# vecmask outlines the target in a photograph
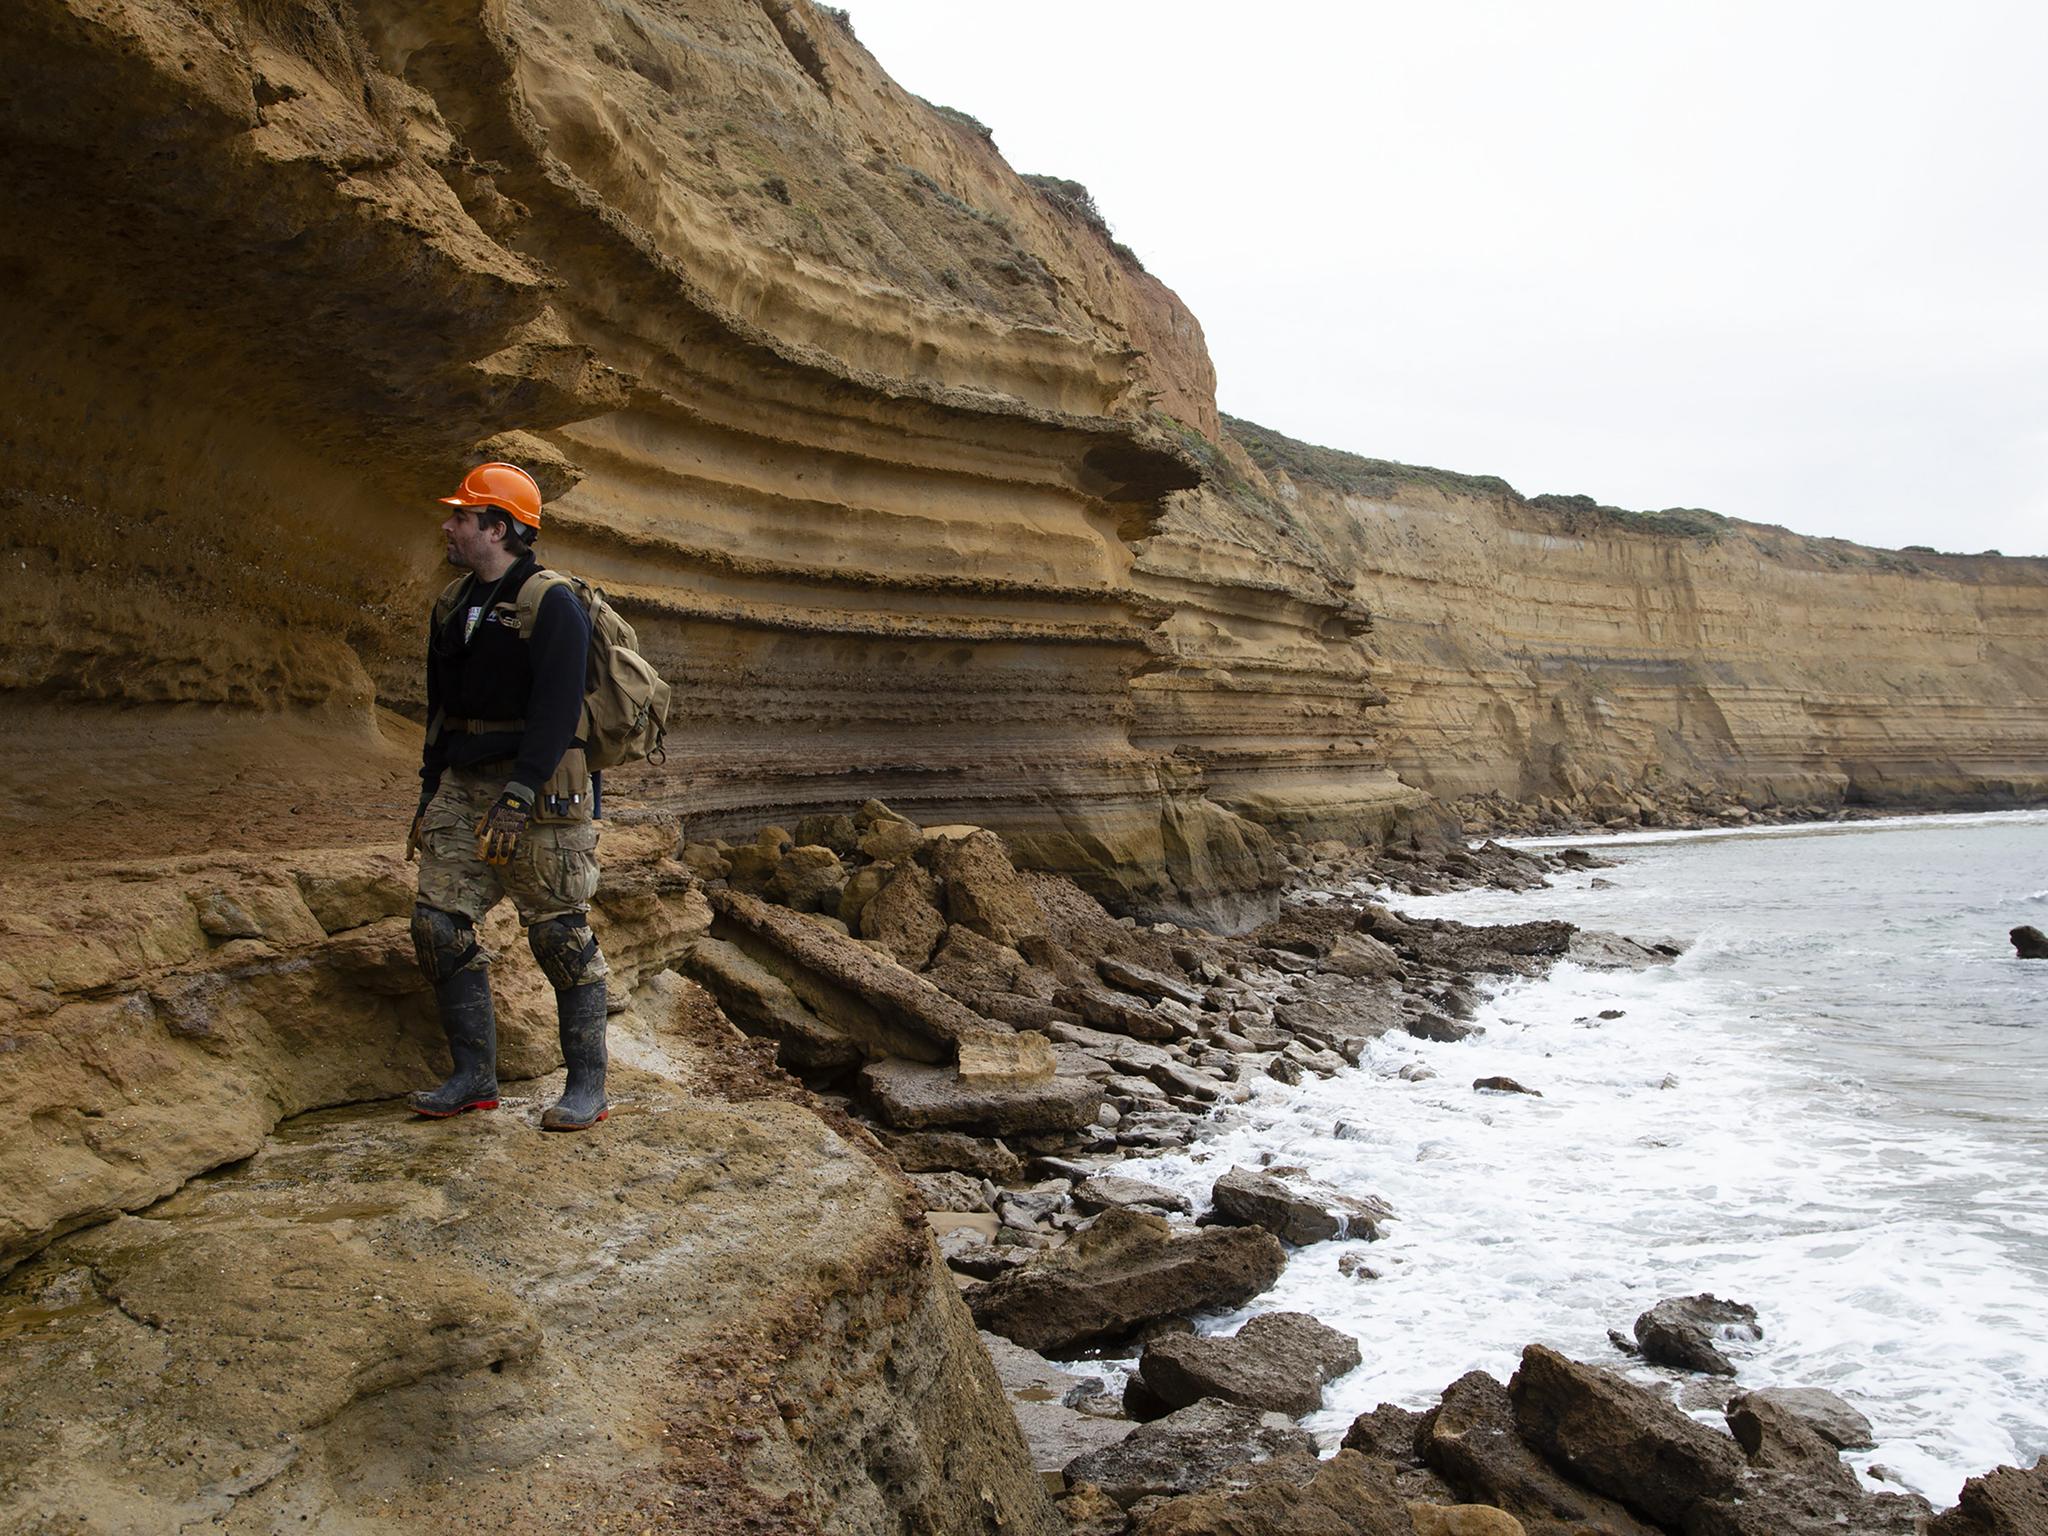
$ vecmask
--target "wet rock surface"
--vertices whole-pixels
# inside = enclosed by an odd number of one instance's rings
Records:
[[[2048,1530],[2048,1461],[2038,1461],[2031,1470],[2002,1467],[1986,1475],[1966,1481],[1956,1507],[1937,1518],[1927,1527],[1928,1536],[2026,1536]]]
[[[1321,1408],[1325,1384],[1359,1365],[1361,1356],[1357,1341],[1303,1313],[1278,1312],[1255,1315],[1231,1338],[1184,1335],[1156,1339],[1146,1346],[1135,1381],[1170,1412],[1209,1397],[1300,1418]]]
[[[1783,1417],[1799,1422],[1838,1450],[1867,1449],[1877,1445],[1872,1424],[1863,1414],[1839,1395],[1822,1389],[1775,1387],[1747,1392],[1731,1400],[1727,1408],[1731,1429],[1747,1454],[1758,1454],[1746,1431],[1736,1423],[1738,1415],[1754,1415],[1760,1427],[1772,1419]]]
[[[1289,1455],[1312,1459],[1316,1452],[1313,1438],[1281,1416],[1212,1400],[1198,1403],[1156,1421],[1136,1427],[1116,1445],[1079,1457],[1064,1469],[1068,1485],[1094,1484],[1126,1511],[1144,1499],[1193,1493],[1235,1469]]]
[[[1696,1296],[1664,1299],[1635,1319],[1633,1331],[1636,1345],[1645,1359],[1658,1364],[1723,1376],[1736,1375],[1735,1366],[1716,1345],[1731,1341],[1753,1342],[1763,1337],[1755,1309],[1743,1303],[1723,1300],[1704,1292]]]
[[[1301,1246],[1343,1237],[1378,1238],[1382,1224],[1392,1216],[1391,1208],[1374,1198],[1344,1194],[1321,1185],[1300,1168],[1265,1170],[1234,1168],[1217,1180],[1210,1195],[1217,1220],[1262,1227],[1288,1243]]]
[[[1105,1211],[1086,1232],[1041,1258],[970,1293],[969,1304],[980,1327],[1047,1354],[1117,1341],[1144,1324],[1209,1308],[1238,1306],[1272,1286],[1285,1262],[1284,1249],[1267,1233],[1249,1229],[1214,1229],[1176,1234],[1164,1219],[1132,1211]]]

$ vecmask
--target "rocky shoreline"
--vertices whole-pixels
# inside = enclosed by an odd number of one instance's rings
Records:
[[[1550,872],[1602,864],[1583,850],[1536,853],[1417,840],[1360,850],[1333,843],[1290,847],[1295,889],[1273,920],[1234,938],[1113,917],[1065,881],[1016,870],[996,835],[973,827],[920,828],[873,801],[855,813],[765,829],[754,843],[686,846],[718,919],[682,965],[745,1030],[777,1038],[779,1058],[825,1101],[870,1127],[912,1185],[1073,1531],[1102,1536],[1250,1532],[1684,1532],[1699,1536],[1792,1536],[1811,1531],[1986,1533],[2044,1529],[2048,1472],[2007,1469],[1969,1484],[1961,1505],[1939,1517],[1918,1495],[1866,1491],[1840,1453],[1870,1440],[1854,1409],[1828,1392],[1777,1388],[1726,1399],[1727,1435],[1692,1418],[1713,1389],[1684,1392],[1684,1408],[1619,1376],[1531,1343],[1508,1383],[1475,1372],[1450,1385],[1427,1413],[1386,1405],[1357,1419],[1330,1460],[1294,1421],[1321,1408],[1325,1384],[1359,1364],[1359,1342],[1302,1313],[1258,1312],[1230,1339],[1197,1335],[1192,1317],[1254,1304],[1299,1247],[1339,1238],[1375,1238],[1400,1215],[1367,1191],[1330,1189],[1299,1166],[1231,1167],[1198,1210],[1181,1194],[1118,1173],[1122,1161],[1199,1144],[1261,1080],[1344,1073],[1389,1029],[1445,1042],[1468,1037],[1483,978],[1539,975],[1561,958],[1614,968],[1666,964],[1678,951],[1550,921],[1488,926],[1413,919],[1333,890],[1374,886],[1410,893],[1539,886]],[[1660,1302],[1617,1345],[1709,1380],[1733,1372],[1714,1344],[1755,1322],[1740,1306],[1701,1296]],[[1122,1393],[1059,1365],[1087,1355],[1135,1362]],[[871,985],[860,952],[893,958],[891,988]],[[1508,1079],[1479,1079],[1475,1091],[1525,1091]]]

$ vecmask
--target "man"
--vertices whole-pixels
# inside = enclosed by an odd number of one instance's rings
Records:
[[[412,932],[420,965],[432,983],[455,1070],[439,1088],[409,1094],[408,1105],[419,1115],[441,1118],[497,1107],[496,1041],[487,954],[475,926],[502,898],[512,898],[536,958],[556,991],[561,1044],[568,1071],[565,1092],[541,1117],[543,1130],[581,1130],[606,1117],[606,964],[585,916],[598,882],[596,785],[577,737],[591,629],[584,609],[568,585],[543,577],[531,547],[540,527],[541,492],[530,476],[511,464],[488,463],[471,470],[454,495],[439,499],[454,509],[442,523],[449,563],[469,573],[444,591],[431,624],[427,660],[428,729],[421,770],[422,796],[407,842],[407,856],[422,859]]]

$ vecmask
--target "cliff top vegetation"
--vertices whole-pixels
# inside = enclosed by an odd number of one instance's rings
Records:
[[[1470,474],[1367,457],[1302,442],[1248,421],[1225,414],[1223,424],[1262,470],[1317,480],[1351,494],[1379,498],[1389,497],[1401,486],[1424,486],[1447,495],[1501,500],[1576,517],[1593,519],[1637,531],[1709,540],[1717,538],[1736,525],[1733,520],[1701,508],[1671,508],[1658,511],[1635,511],[1603,504],[1586,495],[1542,494],[1529,498],[1499,476]]]

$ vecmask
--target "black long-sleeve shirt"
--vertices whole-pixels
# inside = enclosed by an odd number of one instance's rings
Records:
[[[428,637],[427,701],[430,720],[525,721],[523,731],[474,734],[445,727],[425,745],[421,773],[424,786],[431,793],[445,769],[511,759],[508,785],[524,789],[535,799],[576,737],[585,685],[590,624],[581,604],[566,585],[548,591],[539,605],[531,638],[520,640],[511,608],[523,584],[540,566],[529,552],[493,584],[472,576],[446,623]]]

